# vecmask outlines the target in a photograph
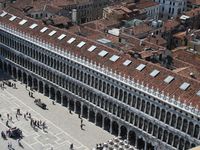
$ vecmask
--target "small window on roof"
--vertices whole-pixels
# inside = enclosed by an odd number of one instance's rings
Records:
[[[61,40],[67,36],[65,34],[61,34],[58,38],[60,40]]]
[[[3,12],[0,16],[3,17],[7,15],[8,13],[4,11]]]
[[[200,96],[200,89],[196,94],[199,96]]]
[[[8,20],[13,21],[18,17],[14,16],[13,16]]]
[[[47,35],[52,36],[57,32],[57,31],[54,30],[52,31]]]
[[[109,61],[110,60],[114,62],[118,60],[119,58],[119,56],[115,55],[111,56],[113,57],[110,57]]]
[[[185,82],[179,87],[181,90],[185,90],[183,91],[187,90],[187,88],[191,85],[189,83]]]
[[[75,38],[71,38],[66,42],[70,44],[72,43],[77,39]]]
[[[43,33],[49,28],[45,27],[41,29],[40,32]]]
[[[35,24],[33,24],[28,28],[33,29],[38,26],[38,25],[34,23]]]
[[[107,55],[109,53],[107,51],[103,50],[97,54],[102,57],[103,57]]]
[[[96,49],[96,46],[92,45],[89,49],[88,47],[88,51],[92,52],[93,51]]]
[[[173,76],[169,76],[165,78],[164,81],[164,82],[168,84],[171,83],[174,78]]]
[[[18,23],[20,24],[18,25],[23,25],[28,21],[24,19]]]
[[[142,71],[146,66],[147,65],[141,64],[136,68],[138,71]]]
[[[133,62],[129,60],[127,60],[122,63],[124,64],[122,65],[127,66]]]
[[[156,70],[153,70],[150,74],[150,76],[155,77],[161,72],[159,71],[155,69]]]
[[[87,42],[82,41],[76,46],[80,48],[83,47],[86,43]]]

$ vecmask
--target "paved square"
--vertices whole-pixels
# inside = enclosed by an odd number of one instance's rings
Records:
[[[12,147],[16,150],[24,149],[27,150],[51,150],[53,147],[53,150],[69,150],[70,143],[73,143],[75,150],[86,150],[91,149],[95,147],[96,143],[103,143],[114,137],[107,132],[91,123],[86,120],[84,120],[85,127],[84,131],[80,129],[80,120],[76,113],[70,114],[66,108],[58,104],[54,105],[51,104],[51,100],[40,93],[34,92],[34,96],[41,99],[45,103],[47,104],[48,110],[44,110],[33,103],[34,99],[28,96],[28,90],[26,90],[24,85],[19,82],[10,81],[17,84],[17,89],[13,89],[12,87],[4,86],[7,88],[3,90],[0,88],[0,114],[2,114],[3,120],[0,120],[0,130],[5,132],[8,128],[6,126],[7,116],[8,112],[12,117],[13,122],[9,121],[9,125],[20,128],[22,130],[24,137],[21,142],[24,148],[19,147],[17,140],[10,139],[9,137],[8,140],[3,140],[3,138],[0,138],[0,150],[8,150],[8,142],[12,143]],[[22,114],[27,112],[31,113],[32,118],[39,120],[45,121],[48,127],[47,132],[45,132],[41,129],[36,128],[36,131],[30,125],[30,119],[24,119],[23,115],[18,118],[15,117],[16,111],[19,107]]]

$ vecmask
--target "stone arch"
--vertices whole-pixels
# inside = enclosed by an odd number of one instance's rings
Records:
[[[13,67],[13,77],[16,78],[17,78],[17,71],[15,67]]]
[[[88,117],[88,107],[85,105],[83,105],[83,112],[82,116],[87,119]]]
[[[185,149],[188,150],[190,147],[190,143],[191,142],[187,141],[185,143]]]
[[[78,101],[77,100],[75,104],[76,106],[76,113],[81,114],[81,103]]]
[[[158,139],[160,139],[161,141],[163,134],[163,129],[161,128],[159,128],[158,133]]]
[[[50,98],[53,100],[55,100],[55,91],[54,87],[51,87],[50,90]]]
[[[150,134],[152,134],[153,124],[151,122],[149,123],[148,132]]]
[[[153,103],[151,106],[151,111],[150,115],[153,116],[154,116],[155,112],[155,105]]]
[[[68,107],[68,99],[66,95],[64,95],[63,98],[63,106]]]
[[[166,119],[165,123],[168,124],[170,124],[171,117],[171,113],[169,112],[167,112]]]
[[[146,107],[146,113],[149,114],[150,108],[150,102],[147,102]]]
[[[188,122],[185,118],[183,121],[182,131],[185,132],[186,132],[188,126]]]
[[[138,138],[137,143],[137,148],[140,149],[144,149],[145,142],[142,138]]]
[[[146,104],[145,100],[142,100],[141,108],[141,112],[142,110],[144,113]]]
[[[177,148],[177,147],[179,143],[179,138],[176,134],[174,137],[173,147]]]
[[[164,130],[163,139],[164,142],[167,142],[168,136],[168,131],[166,130]]]
[[[133,95],[132,100],[132,107],[136,107],[136,97],[137,96]]]
[[[108,131],[109,133],[110,131],[110,119],[106,117],[104,119],[104,130]]]
[[[119,126],[117,122],[113,121],[112,124],[112,133],[113,135],[118,136],[119,132]]]
[[[179,129],[181,128],[182,122],[182,118],[179,116],[177,120],[177,123],[176,128]]]
[[[165,119],[166,110],[165,112],[165,109],[162,109],[161,112],[161,117],[160,119],[163,123]]]
[[[189,122],[188,133],[190,136],[193,136],[194,124],[191,122]]]
[[[27,84],[27,75],[24,71],[23,73],[23,83],[26,84]]]
[[[33,80],[33,87],[37,92],[38,88],[38,81],[35,77]]]
[[[139,128],[142,129],[143,125],[143,118],[141,116],[139,119]]]
[[[128,105],[130,105],[131,107],[132,98],[131,94],[129,92],[128,97],[128,103],[127,101]]]
[[[137,100],[137,104],[136,108],[139,109],[140,109],[141,104],[141,100],[138,96]]]
[[[103,123],[103,116],[99,113],[97,113],[96,118],[96,125],[100,127],[102,127]]]
[[[184,148],[184,144],[185,142],[183,138],[181,138],[180,141],[178,149],[181,150],[185,149]]]
[[[39,92],[42,93],[44,92],[43,86],[43,82],[41,81],[39,81]]]
[[[194,137],[197,138],[198,138],[199,132],[199,125],[195,125],[194,133]]]
[[[50,95],[49,91],[50,93],[49,88],[48,84],[45,84],[45,93],[44,91],[45,96],[49,97]]]
[[[168,144],[171,145],[172,145],[173,139],[173,134],[171,133],[169,133]]]
[[[123,139],[127,139],[127,128],[125,126],[121,126],[120,131],[120,135],[122,138]]]
[[[177,118],[175,114],[172,115],[171,126],[174,127],[175,127],[176,122]]]
[[[57,91],[56,94],[56,102],[60,104],[61,104],[61,95],[60,91]]]
[[[158,131],[158,126],[156,125],[154,125],[153,132],[153,136],[157,137]]]
[[[131,145],[135,145],[136,143],[136,133],[132,130],[131,130],[128,135],[129,142]]]
[[[93,109],[90,109],[89,112],[89,121],[93,122],[94,124],[95,120],[95,113]]]
[[[70,99],[69,102],[69,110],[75,111],[74,110],[74,103],[73,99]]]
[[[8,65],[8,72],[11,76],[12,74],[12,67],[9,63]]]
[[[28,75],[28,86],[31,87],[32,87],[32,76],[30,75]]]

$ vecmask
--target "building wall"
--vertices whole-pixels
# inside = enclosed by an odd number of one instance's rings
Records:
[[[169,19],[171,17],[175,17],[180,14],[182,14],[183,11],[186,11],[187,4],[187,0],[175,0],[177,1],[171,0],[153,0],[156,2],[160,3],[160,12],[161,18]]]
[[[83,62],[71,55],[63,56],[55,51],[49,49],[48,45],[41,45],[37,42],[35,42],[29,38],[25,38],[21,35],[15,32],[6,29],[2,30],[4,26],[0,26],[0,68],[19,80],[49,97],[59,103],[80,114],[87,119],[111,133],[128,140],[131,144],[136,145],[140,149],[152,149],[156,148],[167,149],[188,149],[200,144],[200,136],[199,132],[200,128],[199,123],[199,119],[168,104],[161,100],[155,98],[148,94],[127,85],[121,81],[117,80],[86,65],[89,62]]]
[[[153,19],[157,20],[159,17],[159,5],[154,6],[145,8],[144,9],[144,10],[147,14],[148,19]]]

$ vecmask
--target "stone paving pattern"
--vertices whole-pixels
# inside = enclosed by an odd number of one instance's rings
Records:
[[[21,141],[22,145],[24,146],[24,150],[51,150],[53,147],[53,150],[69,150],[70,143],[73,143],[75,150],[86,150],[91,149],[95,147],[96,143],[102,143],[114,137],[109,133],[98,127],[84,119],[85,129],[84,131],[80,129],[80,120],[76,113],[70,114],[68,111],[68,109],[58,104],[54,105],[51,104],[51,100],[40,93],[34,92],[34,97],[39,98],[47,105],[48,110],[44,110],[33,103],[34,99],[28,96],[28,91],[25,86],[18,82],[10,81],[17,84],[17,89],[13,89],[12,87],[4,86],[7,88],[3,90],[0,88],[0,113],[3,117],[3,121],[0,119],[0,130],[6,131],[8,128],[6,127],[7,113],[11,115],[13,119],[13,123],[9,121],[9,125],[18,127],[22,130],[24,137]],[[21,115],[17,120],[15,116],[17,108],[20,108],[22,114],[27,112],[31,113],[33,119],[45,121],[48,127],[47,132],[45,132],[41,129],[35,130],[30,126],[30,121],[25,119]],[[8,142],[11,142],[14,149],[17,150],[23,149],[18,146],[18,141],[8,138],[8,140],[4,140],[0,137],[0,150],[7,150]]]

